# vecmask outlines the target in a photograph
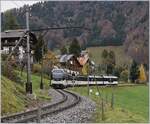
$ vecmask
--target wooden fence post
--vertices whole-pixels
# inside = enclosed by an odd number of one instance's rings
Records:
[[[41,119],[41,107],[39,102],[37,113],[37,122],[40,123]]]
[[[108,102],[108,94],[106,94],[105,101],[106,99],[106,105]]]
[[[114,93],[112,91],[111,103],[111,108],[114,109]]]
[[[102,115],[102,120],[104,120],[104,102],[102,97],[101,105],[102,113],[101,117]]]

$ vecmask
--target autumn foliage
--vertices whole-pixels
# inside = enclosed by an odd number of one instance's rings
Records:
[[[58,62],[57,58],[56,58],[54,53],[52,51],[48,50],[48,52],[44,55],[43,60],[43,62],[44,66],[48,65],[46,66],[51,67],[58,64]]]
[[[145,71],[143,64],[141,64],[139,68],[139,81],[141,82],[145,82],[147,79]]]

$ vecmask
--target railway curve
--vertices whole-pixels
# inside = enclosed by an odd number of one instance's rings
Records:
[[[35,122],[39,122],[39,117],[42,118],[44,118],[52,114],[56,114],[60,112],[68,109],[75,106],[76,105],[81,101],[81,97],[73,93],[66,90],[56,90],[58,93],[62,95],[62,99],[59,101],[50,105],[44,106],[43,105],[40,109],[38,108],[25,112],[23,112],[15,114],[8,116],[2,117],[1,120],[2,123],[18,123]],[[39,116],[39,112],[40,110],[40,114]]]

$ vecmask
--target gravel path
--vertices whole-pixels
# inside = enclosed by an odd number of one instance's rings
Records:
[[[42,123],[86,123],[90,122],[90,117],[91,119],[92,112],[94,112],[96,104],[94,103],[96,102],[94,102],[88,98],[81,96],[81,102],[79,104],[72,108],[66,110],[57,114],[53,115],[51,115],[47,117],[46,118],[41,120]],[[50,94],[52,95],[52,100],[53,102],[57,102],[58,98],[60,100],[59,96],[61,95],[55,95],[57,94],[53,93],[54,89],[50,90]]]

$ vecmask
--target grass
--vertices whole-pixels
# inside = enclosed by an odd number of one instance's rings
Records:
[[[25,106],[29,102],[25,95],[25,92],[22,86],[10,80],[3,76],[1,76],[1,100],[2,98],[1,105],[2,115],[4,115],[17,112],[22,111]]]
[[[104,104],[106,105],[105,109],[105,120],[103,121],[101,119],[101,110],[100,106],[101,100],[98,96],[95,96],[95,92],[97,92],[96,87],[90,87],[93,91],[90,95],[89,97],[94,100],[97,104],[96,111],[93,113],[92,122],[98,122],[96,123],[102,122],[112,122],[117,123],[122,122],[126,123],[130,122],[134,123],[135,122],[148,122],[149,112],[148,114],[149,106],[149,101],[148,90],[148,86],[136,86],[134,87],[117,87],[112,90],[112,88],[101,88],[100,91],[102,94],[103,98],[107,99],[106,98],[106,94],[107,96],[108,104]],[[87,88],[85,87],[78,87],[73,88],[69,88],[69,89],[79,93],[82,95],[87,96]],[[112,91],[114,92],[114,109],[113,109],[110,107]]]
[[[106,49],[108,51],[112,50],[112,52],[113,50],[116,56],[116,63],[117,65],[121,65],[125,64],[130,63],[130,58],[125,54],[123,46],[104,46],[102,47],[90,47],[86,49],[88,50],[90,55],[91,55],[91,59],[97,64],[101,64],[102,62],[102,60],[101,55],[104,49]]]
[[[42,100],[42,99],[45,100],[50,100],[50,98],[48,94],[48,91],[50,87],[49,84],[50,86],[50,82],[47,78],[43,78],[43,81],[44,91],[41,91],[40,89],[40,85],[41,77],[37,75],[33,74],[32,73],[31,79],[32,83],[33,91],[36,95],[37,97],[38,98]],[[26,82],[27,73],[25,72],[22,73],[22,77],[19,72],[20,71],[16,71],[19,77],[25,82]],[[25,84],[24,85],[25,87]]]

